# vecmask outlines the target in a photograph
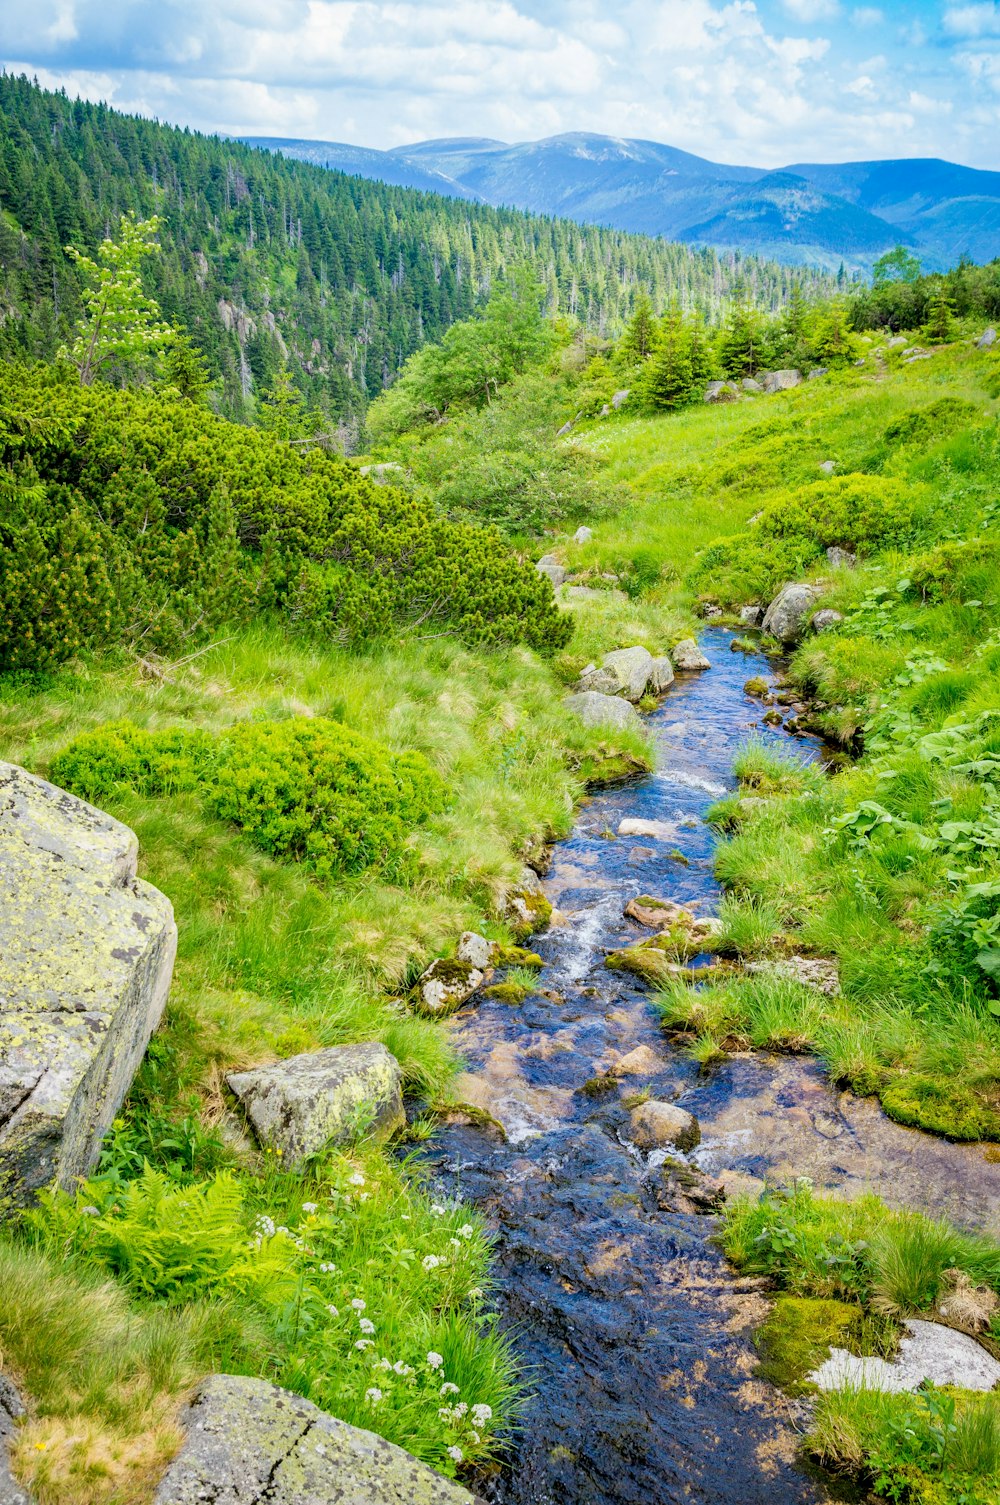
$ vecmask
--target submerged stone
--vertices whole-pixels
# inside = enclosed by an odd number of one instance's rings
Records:
[[[685,1151],[693,1148],[700,1142],[700,1131],[696,1119],[689,1113],[675,1105],[654,1099],[641,1104],[632,1110],[630,1117],[632,1137],[637,1147],[645,1149],[661,1148],[669,1145]]]
[[[54,1181],[66,1189],[95,1167],[103,1138],[119,1109],[166,1003],[176,946],[172,905],[158,890],[136,878],[137,839],[125,825],[15,765],[0,763],[0,1217],[29,1203],[38,1190]]]
[[[300,1505],[408,1505],[476,1505],[476,1498],[456,1482],[446,1479],[398,1447],[370,1432],[344,1423],[303,1398],[256,1378],[218,1375],[206,1380],[185,1419],[185,1441],[156,1491],[154,1505]]]
[[[402,1073],[398,1063],[382,1043],[373,1042],[329,1048],[302,1054],[277,1063],[227,1077],[227,1084],[242,1104],[262,1146],[279,1151],[286,1166],[295,1165],[333,1144],[345,1144],[369,1132],[384,1138],[405,1124],[401,1092]]]

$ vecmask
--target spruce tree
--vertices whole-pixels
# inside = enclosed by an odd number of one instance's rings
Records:
[[[663,410],[673,410],[685,405],[692,399],[693,381],[690,338],[679,306],[674,302],[668,309],[662,321],[655,353],[649,360],[645,375],[645,396],[653,407]]]
[[[645,361],[653,351],[656,338],[656,324],[653,306],[647,294],[641,293],[637,299],[633,313],[620,340],[616,354],[621,365],[627,367],[633,367]]]

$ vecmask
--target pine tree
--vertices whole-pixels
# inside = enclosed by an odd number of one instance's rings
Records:
[[[937,286],[932,294],[928,307],[927,318],[921,330],[924,339],[936,343],[942,343],[952,339],[954,332],[955,305],[946,285],[942,282]]]
[[[752,376],[761,367],[764,332],[759,312],[747,302],[740,299],[732,307],[720,341],[719,353],[723,370],[727,378],[734,379]]]
[[[693,382],[690,340],[679,305],[673,303],[668,309],[662,321],[655,353],[649,360],[645,375],[645,396],[653,407],[664,410],[673,410],[689,403],[693,394]]]
[[[619,343],[616,353],[619,363],[625,367],[633,367],[645,361],[651,355],[656,339],[656,322],[652,303],[647,294],[641,293],[637,299],[633,313]]]

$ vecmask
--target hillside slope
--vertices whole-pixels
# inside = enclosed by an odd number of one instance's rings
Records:
[[[900,242],[913,246],[930,269],[942,269],[964,256],[987,261],[1000,250],[1000,175],[931,158],[838,164],[794,164],[777,171],[719,163],[654,142],[574,132],[539,141],[511,144],[489,140],[463,139],[420,142],[383,153],[364,153],[368,166],[349,167],[359,149],[331,143],[266,141],[286,154],[395,181],[389,174],[438,172],[455,185],[449,192],[472,193],[487,201],[702,245],[731,246],[792,262],[866,269],[875,257]],[[807,214],[801,208],[804,189],[813,190]]]

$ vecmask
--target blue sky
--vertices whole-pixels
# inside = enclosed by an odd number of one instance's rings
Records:
[[[856,4],[848,0],[389,0],[0,0],[0,57],[6,67],[36,73],[44,84],[201,130],[311,137],[384,147],[441,135],[483,135],[518,141],[577,129],[658,140],[719,160],[772,167],[794,161],[930,155],[1000,169],[1000,0],[912,0],[908,3]]]

